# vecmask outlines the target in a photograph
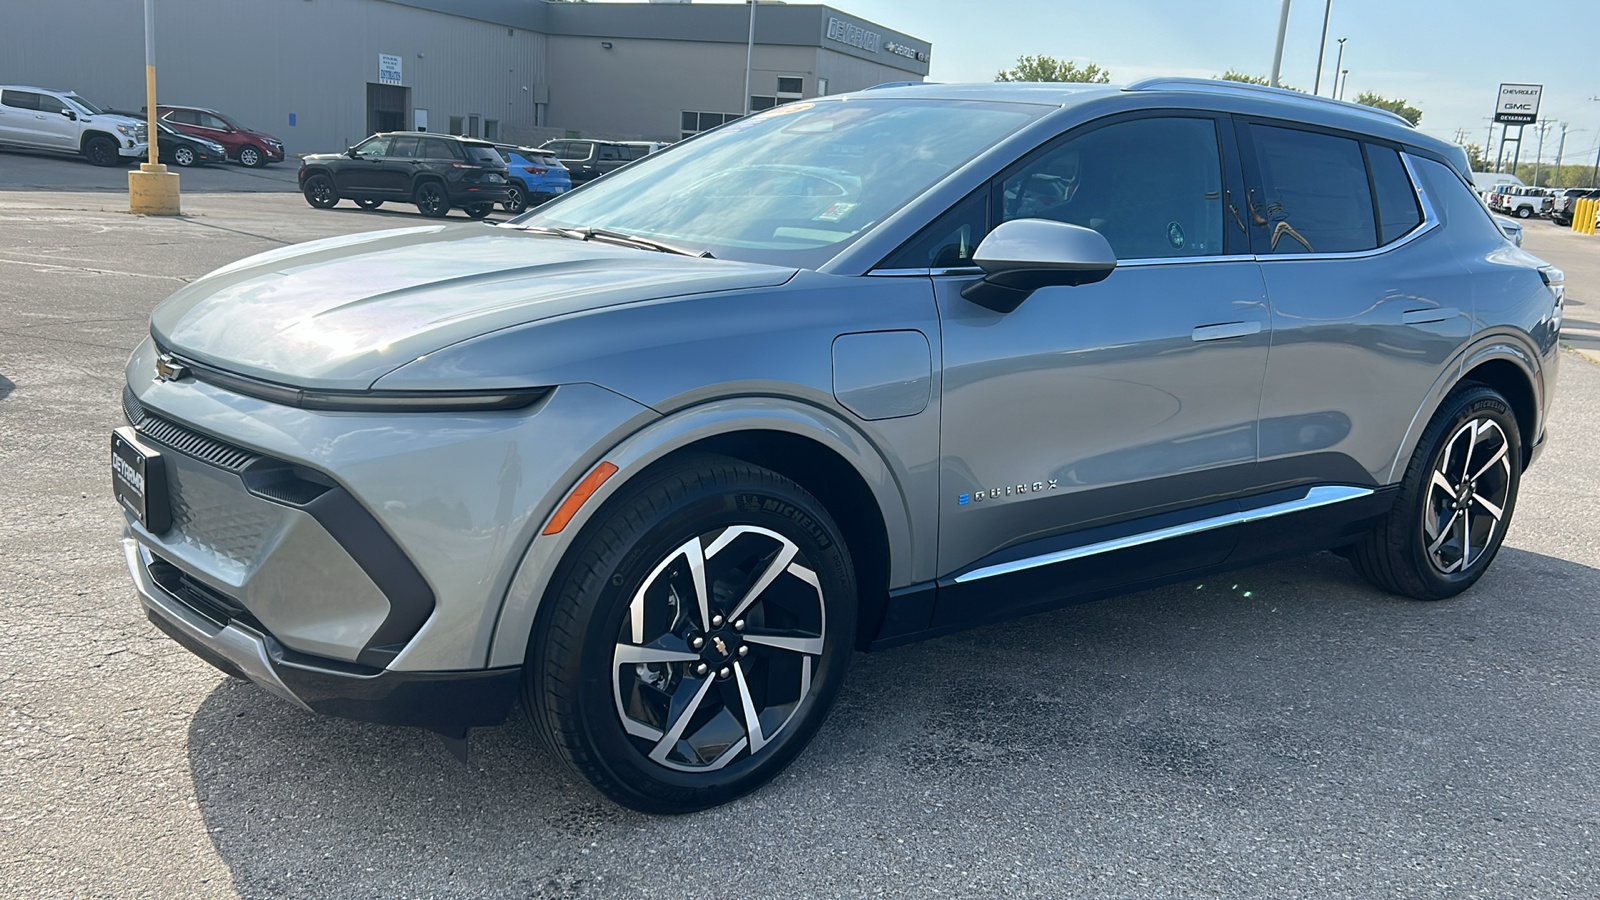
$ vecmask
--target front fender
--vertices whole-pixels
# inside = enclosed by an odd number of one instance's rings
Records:
[[[911,584],[916,547],[925,543],[930,561],[934,535],[932,525],[919,532],[914,528],[910,500],[902,477],[887,462],[884,454],[860,430],[830,412],[789,399],[768,397],[722,399],[681,410],[628,436],[599,458],[618,466],[621,476],[608,479],[563,530],[555,535],[538,534],[527,549],[508,590],[490,646],[489,668],[522,664],[540,605],[559,563],[602,505],[653,462],[706,438],[739,432],[774,431],[806,437],[832,450],[851,465],[871,490],[883,519],[888,542],[890,586]],[[587,473],[587,468],[573,475],[573,485]]]

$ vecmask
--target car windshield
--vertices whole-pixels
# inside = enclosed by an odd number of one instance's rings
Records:
[[[107,114],[106,110],[95,105],[75,94],[68,94],[64,97],[74,105],[79,107],[80,111],[92,115]]]
[[[846,100],[787,104],[734,122],[639,161],[510,223],[515,226],[572,229],[594,228],[644,237],[723,258],[809,268],[817,267],[956,168],[1055,107],[1029,104],[853,98]]]

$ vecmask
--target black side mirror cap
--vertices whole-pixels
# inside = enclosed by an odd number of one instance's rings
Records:
[[[997,312],[1011,313],[1038,288],[1054,286],[1072,286],[1098,282],[1109,276],[1118,264],[1115,254],[1103,235],[1089,228],[1056,221],[1040,219],[1018,219],[1002,223],[991,230],[975,250],[973,262],[985,273],[983,278],[962,290],[962,297]]]

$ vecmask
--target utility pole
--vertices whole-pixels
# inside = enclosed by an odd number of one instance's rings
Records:
[[[1538,122],[1537,126],[1539,134],[1539,138],[1537,146],[1533,184],[1535,186],[1539,186],[1539,177],[1542,160],[1542,149],[1544,137],[1549,126],[1553,124],[1552,120],[1545,119]]]
[[[747,44],[747,62],[745,75],[743,108],[745,117],[751,114],[751,102],[750,98],[753,58],[754,32],[754,22],[757,0],[748,0],[750,5],[749,20],[749,30]]]
[[[1279,80],[1284,44],[1291,3],[1291,0],[1283,0],[1282,4],[1275,48],[1270,77],[1270,86],[1275,87],[1281,87]]]
[[[1493,146],[1493,133],[1495,123],[1493,117],[1490,117],[1486,141],[1483,147],[1482,160],[1487,170],[1487,156],[1488,152]]]
[[[1320,95],[1320,79],[1323,66],[1324,55],[1330,14],[1331,14],[1331,0],[1326,0],[1324,21],[1319,46],[1319,50],[1313,94]]]
[[[1561,167],[1565,140],[1569,127],[1569,123],[1562,122],[1561,125],[1561,134],[1558,146],[1557,158],[1555,163],[1556,179],[1559,182],[1561,178]]]

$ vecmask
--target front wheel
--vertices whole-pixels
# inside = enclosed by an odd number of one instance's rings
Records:
[[[102,136],[97,136],[89,139],[84,147],[84,155],[93,165],[105,167],[115,166],[121,163],[117,145],[115,141],[108,137]]]
[[[419,212],[426,217],[439,218],[447,216],[450,208],[448,197],[442,185],[433,181],[428,181],[417,187],[414,196],[414,200]]]
[[[303,194],[310,205],[316,208],[323,209],[333,208],[339,201],[339,196],[331,178],[327,174],[317,173],[306,178],[303,187]]]
[[[1513,514],[1520,483],[1522,448],[1520,431],[1508,402],[1496,391],[1483,385],[1461,385],[1447,398],[1421,438],[1390,513],[1355,545],[1351,561],[1362,576],[1384,590],[1421,600],[1436,600],[1454,596],[1472,586],[1485,572],[1499,550]]]
[[[181,167],[191,167],[196,161],[196,155],[192,149],[184,146],[179,146],[173,152],[172,157],[174,162]]]
[[[567,555],[530,643],[524,695],[536,727],[560,757],[615,802],[645,812],[682,813],[717,805],[755,789],[784,768],[815,734],[842,681],[853,648],[857,591],[848,551],[829,513],[799,485],[772,471],[723,457],[701,456],[657,473],[610,500]]]
[[[254,168],[264,166],[266,161],[264,155],[257,147],[246,145],[239,150],[238,159],[241,164],[247,167]]]

